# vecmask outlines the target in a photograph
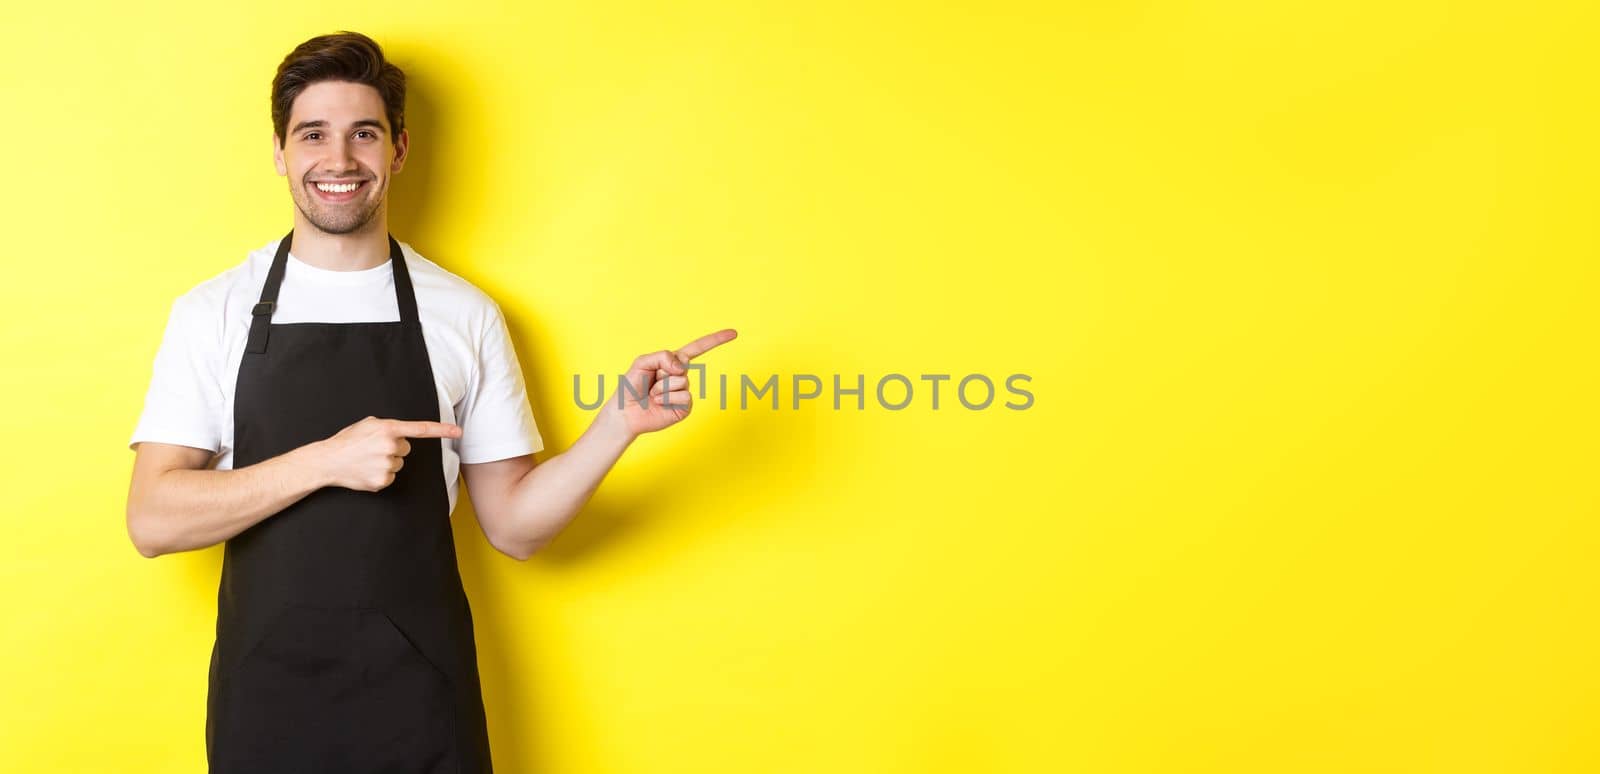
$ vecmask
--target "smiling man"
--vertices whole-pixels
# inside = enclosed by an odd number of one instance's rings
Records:
[[[364,35],[344,31],[301,43],[280,65],[272,85],[273,157],[294,201],[293,229],[175,300],[131,447],[137,450],[127,504],[127,531],[140,553],[149,557],[225,543],[204,735],[211,772],[490,772],[491,764],[469,604],[460,582],[450,524],[460,478],[466,481],[483,534],[499,552],[524,560],[572,520],[634,438],[684,420],[690,409],[686,364],[736,335],[731,328],[634,359],[617,391],[570,449],[536,466],[533,455],[544,447],[529,408],[523,377],[499,307],[488,295],[389,235],[388,188],[408,156],[404,74]]]

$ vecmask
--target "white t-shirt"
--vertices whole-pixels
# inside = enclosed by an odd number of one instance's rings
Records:
[[[452,513],[457,502],[459,464],[494,461],[541,451],[544,445],[533,418],[520,366],[499,307],[486,293],[417,253],[408,243],[400,242],[414,290],[439,401],[440,420],[462,426],[461,439],[441,439],[444,474]],[[252,316],[280,239],[251,252],[243,262],[203,282],[175,300],[155,360],[142,414],[128,445],[149,441],[212,450],[211,468],[232,469],[234,390]],[[358,272],[320,269],[297,259],[291,251],[271,322],[387,322],[400,320],[391,262]]]

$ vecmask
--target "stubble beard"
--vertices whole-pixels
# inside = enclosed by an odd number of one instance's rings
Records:
[[[314,184],[302,181],[301,186],[295,187],[292,192],[296,205],[308,222],[322,232],[333,235],[343,235],[362,231],[372,223],[382,202],[381,191],[375,195],[341,205],[328,206],[321,202],[311,188]]]

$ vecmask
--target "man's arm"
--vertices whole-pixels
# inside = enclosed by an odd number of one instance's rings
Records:
[[[484,463],[462,464],[462,474],[478,519],[488,541],[497,551],[524,561],[556,535],[576,516],[634,438],[596,419],[571,448],[537,466],[532,454]]]
[[[212,455],[211,451],[176,445],[145,442],[138,444],[127,504],[127,526],[130,538],[141,555],[152,558],[162,554],[203,548],[226,540],[271,515],[279,512],[326,484],[325,473],[308,459],[308,447],[302,447],[259,463],[234,470],[203,470]]]
[[[484,463],[461,464],[462,474],[485,536],[496,550],[523,561],[552,539],[576,516],[626,449],[639,434],[661,430],[684,419],[692,408],[686,373],[689,360],[737,336],[731,328],[699,338],[679,350],[650,353],[637,358],[616,391],[572,448],[536,466],[531,455]]]
[[[278,513],[317,489],[327,486],[340,486],[359,491],[379,491],[393,482],[411,448],[408,438],[459,438],[462,430],[456,425],[427,421],[408,421],[367,417],[341,430],[338,434],[255,464],[232,470],[205,470],[211,451],[182,446],[149,442],[139,443],[127,503],[127,528],[134,546],[146,557],[202,548],[227,540],[268,517]]]

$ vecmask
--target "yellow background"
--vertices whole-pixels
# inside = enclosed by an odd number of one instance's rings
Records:
[[[131,433],[173,298],[288,230],[292,205],[270,156],[269,82],[279,59],[303,38],[344,28],[370,33],[410,75],[413,155],[394,192],[392,232],[493,295],[509,317],[549,456],[569,446],[589,420],[571,401],[572,374],[617,373],[636,355],[730,326],[742,335],[705,359],[712,374],[954,374],[1031,374],[1032,409],[970,411],[920,390],[911,408],[832,411],[827,397],[795,410],[698,408],[685,424],[638,441],[573,526],[527,564],[491,552],[463,503],[455,531],[474,611],[497,770],[573,774],[683,772],[1576,772],[1600,770],[1596,526],[1596,17],[1591,3],[941,3],[182,3],[171,10],[36,2],[4,10],[1,60],[4,248],[0,316],[6,422],[0,562],[0,744],[7,771],[199,772],[220,547],[144,560],[123,531]]]

